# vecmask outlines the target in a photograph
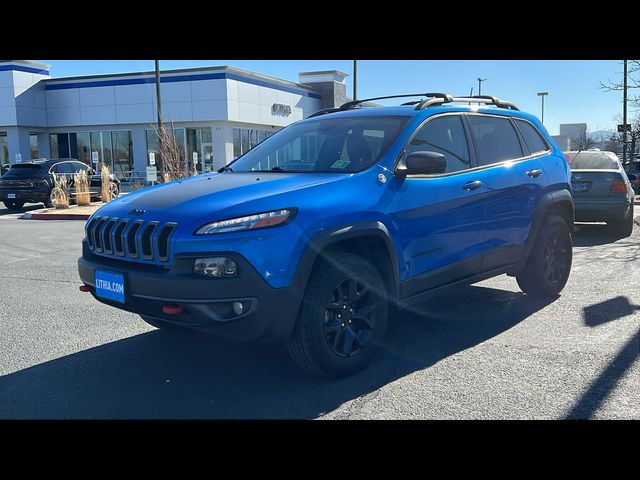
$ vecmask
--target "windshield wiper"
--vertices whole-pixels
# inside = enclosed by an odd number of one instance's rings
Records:
[[[274,167],[269,170],[251,170],[251,172],[261,173],[276,172],[286,172],[288,171],[284,169],[281,167],[277,166],[275,167]]]
[[[232,167],[228,166],[227,166],[220,168],[218,171],[218,173],[222,173],[226,171],[233,172],[233,171]]]

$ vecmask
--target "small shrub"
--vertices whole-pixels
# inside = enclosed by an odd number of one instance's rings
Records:
[[[76,191],[76,201],[78,206],[83,206],[90,205],[91,202],[89,186],[89,177],[85,171],[80,171],[74,175],[74,180]]]

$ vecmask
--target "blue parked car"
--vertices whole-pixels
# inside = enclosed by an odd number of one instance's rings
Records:
[[[574,214],[568,161],[537,119],[510,104],[488,96],[455,98],[447,94],[426,93],[424,99],[393,107],[362,107],[363,100],[319,112],[276,133],[216,173],[175,181],[126,195],[103,206],[87,222],[82,256],[78,262],[82,291],[91,292],[99,301],[140,315],[146,322],[160,328],[190,328],[234,339],[285,341],[293,359],[307,371],[328,376],[350,376],[366,366],[401,308],[447,289],[502,274],[514,275],[522,290],[532,296],[555,296],[565,287],[571,267]]]

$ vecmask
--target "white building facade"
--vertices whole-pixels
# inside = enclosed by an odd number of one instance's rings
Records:
[[[27,61],[0,61],[0,164],[6,164],[38,158],[74,158],[95,166],[108,165],[112,171],[123,177],[139,175],[149,163],[150,153],[157,153],[157,111],[155,73],[151,72],[57,78],[50,78],[49,66]],[[272,133],[323,108],[340,105],[345,98],[345,74],[337,71],[307,72],[300,74],[300,84],[232,67],[223,66],[165,71],[161,73],[161,102],[163,121],[166,127],[172,126],[187,167],[203,172],[217,170]]]

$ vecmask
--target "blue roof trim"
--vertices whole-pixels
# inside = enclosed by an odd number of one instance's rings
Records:
[[[302,89],[283,85],[268,81],[225,72],[226,73],[213,73],[193,75],[181,75],[161,77],[161,83],[196,81],[216,79],[228,79],[265,87],[272,88],[317,99],[322,99],[319,95]],[[134,78],[77,82],[61,83],[48,83],[44,86],[46,90],[58,90],[78,88],[103,87],[128,85],[147,84],[155,84],[155,77],[139,77]]]
[[[51,73],[47,70],[38,68],[19,65],[0,65],[0,71],[20,71],[29,73],[33,73],[45,75],[49,75]]]

